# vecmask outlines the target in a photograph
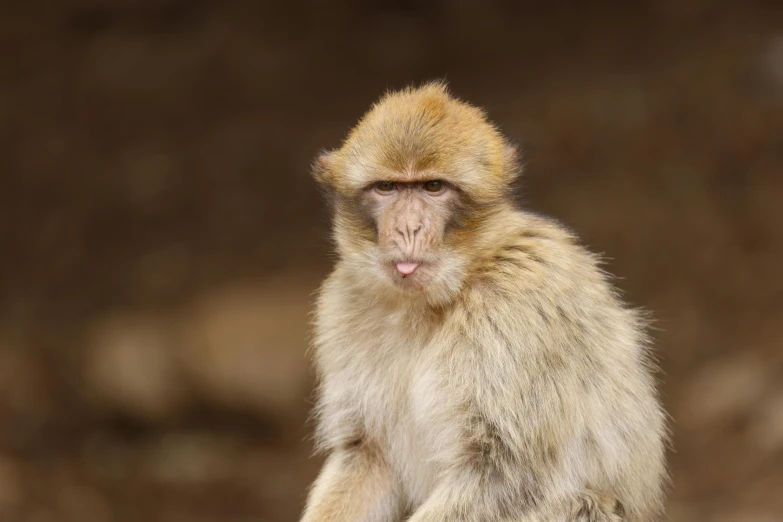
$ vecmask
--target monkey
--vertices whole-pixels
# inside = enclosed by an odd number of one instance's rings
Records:
[[[668,476],[664,454],[668,440],[667,418],[658,397],[656,371],[646,314],[625,304],[597,256],[582,245],[574,233],[550,218],[518,208],[513,188],[523,169],[516,148],[489,119],[485,111],[456,97],[443,81],[388,92],[367,111],[338,148],[318,154],[311,171],[330,203],[336,262],[317,294],[312,323],[311,353],[317,377],[315,412],[315,448],[326,456],[323,468],[309,491],[301,522],[487,522],[648,522],[661,518]]]

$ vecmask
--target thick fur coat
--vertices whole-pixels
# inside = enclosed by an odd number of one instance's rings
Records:
[[[340,260],[320,290],[314,321],[313,355],[319,382],[316,412],[318,448],[328,454],[327,462],[310,495],[304,517],[305,522],[354,521],[473,522],[498,521],[534,522],[607,521],[649,522],[663,513],[665,416],[658,402],[643,319],[623,304],[593,255],[580,246],[573,235],[553,221],[516,209],[509,190],[519,171],[511,147],[481,111],[452,97],[441,83],[386,95],[360,122],[339,150],[322,155],[315,163],[315,176],[326,189],[334,209],[334,235]],[[378,243],[377,221],[363,201],[363,190],[389,172],[414,181],[423,172],[436,172],[455,187],[457,195],[437,249],[438,270],[421,287],[409,288],[391,283],[381,268],[385,253]]]

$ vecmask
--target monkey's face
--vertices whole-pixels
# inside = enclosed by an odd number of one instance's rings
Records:
[[[420,180],[377,181],[369,185],[362,195],[363,216],[375,230],[375,247],[373,256],[385,279],[396,287],[405,291],[418,291],[438,282],[450,270],[453,253],[445,240],[452,216],[459,198],[458,190],[445,181],[427,178]]]

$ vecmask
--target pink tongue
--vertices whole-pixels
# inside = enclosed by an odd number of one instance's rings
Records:
[[[405,275],[408,275],[414,272],[419,265],[418,263],[397,263],[397,267],[398,271]]]

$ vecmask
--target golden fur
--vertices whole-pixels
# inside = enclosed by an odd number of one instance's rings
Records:
[[[316,179],[327,189],[334,207],[334,235],[340,260],[320,290],[314,324],[314,360],[319,379],[317,443],[329,458],[312,491],[303,517],[304,522],[391,521],[410,516],[409,521],[646,522],[658,519],[663,504],[665,418],[656,396],[642,319],[622,303],[598,265],[595,257],[577,244],[575,237],[553,221],[515,209],[509,189],[519,171],[511,147],[481,111],[452,97],[440,82],[386,95],[359,123],[339,150],[322,155],[313,166]],[[448,207],[452,220],[442,230],[442,239],[432,247],[437,267],[418,288],[393,284],[379,265],[387,259],[372,209],[364,203],[368,188],[377,180],[415,181],[436,177],[452,183],[458,202]]]

